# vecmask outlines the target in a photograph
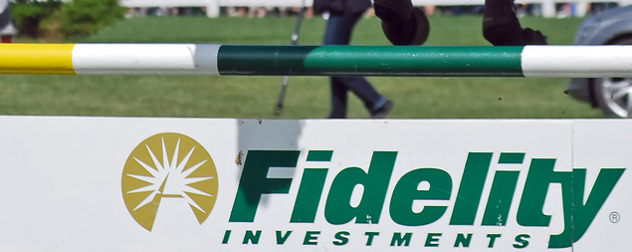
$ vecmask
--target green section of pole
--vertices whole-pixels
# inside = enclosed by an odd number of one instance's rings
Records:
[[[521,66],[521,54],[524,47],[501,47],[481,46],[459,47],[417,46],[244,46],[222,45],[218,53],[218,70],[221,75],[291,75],[314,76],[501,76],[524,77]]]
[[[311,52],[319,46],[244,46],[222,45],[218,51],[217,62],[220,75],[271,75],[275,76],[296,75],[319,75],[316,71],[311,71],[304,66],[304,61]]]

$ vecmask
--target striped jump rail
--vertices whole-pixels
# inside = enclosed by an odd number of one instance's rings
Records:
[[[263,76],[468,76],[539,77],[632,77],[632,46],[518,46],[514,47],[472,46],[288,46],[252,45],[183,44],[0,44],[0,74],[135,75],[240,75]]]

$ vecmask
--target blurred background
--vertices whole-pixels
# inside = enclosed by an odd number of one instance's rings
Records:
[[[272,114],[281,85],[282,77],[240,76],[72,76],[50,75],[39,76],[3,75],[0,79],[0,115],[70,115],[95,116],[186,117],[238,118],[325,118],[329,111],[329,85],[326,77],[290,77],[283,113],[278,117]],[[176,0],[164,1],[73,0],[69,1],[47,0],[16,0],[9,2],[13,30],[4,32],[12,38],[3,42],[34,43],[201,43],[226,44],[289,45],[302,5],[310,6],[311,2],[279,0],[277,7],[272,0],[210,1]],[[564,92],[570,80],[559,78],[441,77],[369,77],[370,81],[384,94],[395,102],[390,118],[602,118],[604,114],[587,103],[575,100]],[[517,5],[522,25],[542,31],[553,45],[572,45],[578,29],[586,17],[621,6],[621,2],[583,2],[554,3],[554,14],[544,10],[543,4],[525,2]],[[430,17],[431,33],[426,45],[449,46],[472,45],[489,46],[481,35],[483,0],[477,5],[458,5],[456,1],[451,5],[420,5]],[[368,11],[355,29],[351,44],[356,45],[390,45],[380,29],[380,20]],[[309,7],[300,29],[299,45],[321,45],[327,15],[313,15]],[[357,99],[350,99],[349,118],[367,118],[368,114]]]

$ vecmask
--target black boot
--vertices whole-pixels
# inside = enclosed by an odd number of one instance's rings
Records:
[[[516,15],[514,0],[485,0],[485,6],[483,24],[483,34],[486,40],[496,46],[511,46],[534,45],[544,45],[548,44],[544,35],[538,31],[527,28],[523,30]]]
[[[413,7],[411,0],[374,0],[374,7],[375,13],[382,21],[382,27],[385,34],[389,41],[394,45],[420,45],[424,43],[428,37],[430,26],[426,15],[421,9]]]

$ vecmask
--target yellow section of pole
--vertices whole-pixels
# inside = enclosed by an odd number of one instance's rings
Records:
[[[16,43],[14,44],[0,44],[0,74],[42,74],[75,75],[72,59],[72,52],[75,44],[22,44]]]

